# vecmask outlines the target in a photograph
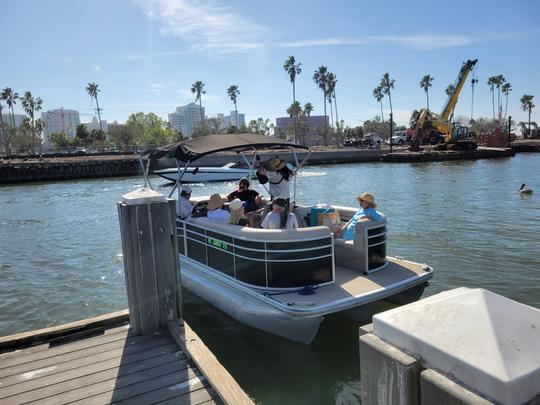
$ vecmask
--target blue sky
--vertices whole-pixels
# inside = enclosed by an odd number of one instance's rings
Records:
[[[301,63],[303,71],[297,78],[297,98],[302,104],[309,101],[315,106],[314,114],[323,114],[322,94],[312,82],[314,69],[323,64],[338,76],[337,95],[339,117],[352,127],[380,113],[380,107],[371,94],[385,71],[396,80],[392,99],[396,122],[405,125],[413,109],[425,106],[425,94],[418,84],[423,75],[430,74],[435,78],[430,93],[430,107],[438,113],[445,99],[444,88],[454,81],[463,60],[478,58],[479,85],[475,92],[474,116],[491,116],[491,96],[486,81],[489,76],[502,73],[513,86],[509,101],[509,114],[519,121],[527,118],[518,100],[525,93],[534,95],[540,109],[540,1],[462,1],[446,2],[424,1],[345,1],[329,2],[301,0],[257,1],[132,0],[46,1],[3,1],[0,23],[3,32],[0,89],[8,86],[20,93],[28,90],[44,99],[44,110],[62,107],[80,110],[82,122],[91,120],[94,111],[84,86],[94,80],[101,89],[100,98],[104,119],[123,121],[133,112],[154,112],[164,118],[178,106],[194,100],[189,87],[197,80],[205,81],[207,94],[202,100],[208,116],[234,109],[225,89],[233,83],[240,87],[238,106],[248,120],[260,117],[273,119],[283,114],[292,101],[292,87],[282,67],[284,60],[291,54]],[[471,88],[467,83],[456,109],[456,114],[470,115]],[[385,99],[385,114],[389,107]]]

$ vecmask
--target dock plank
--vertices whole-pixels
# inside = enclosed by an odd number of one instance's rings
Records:
[[[143,358],[136,362],[126,365],[121,357],[111,359],[86,366],[50,375],[45,377],[22,382],[5,387],[0,387],[0,399],[16,395],[21,395],[27,392],[32,391],[39,390],[44,397],[51,395],[45,395],[46,392],[54,391],[56,393],[61,392],[56,386],[61,384],[65,390],[77,388],[94,383],[100,378],[104,380],[110,377],[106,376],[113,374],[110,378],[117,377],[121,377],[128,374],[135,373],[162,365],[167,367],[169,363],[176,362],[180,360],[179,364],[183,364],[188,360],[180,351],[172,355],[168,353],[149,358]]]
[[[191,368],[187,368],[181,372],[172,373],[120,388],[116,388],[114,381],[97,384],[95,388],[96,394],[92,395],[88,395],[89,391],[89,387],[85,387],[80,393],[85,397],[73,401],[71,396],[62,396],[54,397],[54,399],[63,403],[68,402],[76,404],[97,405],[114,402],[127,401],[131,404],[137,402],[136,397],[142,396],[163,388],[166,388],[179,394],[185,393],[203,387],[202,380],[205,378]],[[44,405],[49,405],[58,404],[58,402],[39,401]],[[67,394],[77,395],[80,394],[76,390]],[[152,402],[145,401],[141,403],[147,404]]]
[[[176,345],[166,340],[156,340],[150,341],[145,344],[138,345],[125,348],[120,347],[116,349],[87,356],[82,358],[77,358],[59,363],[50,364],[44,367],[33,367],[31,363],[24,364],[25,370],[16,373],[0,379],[0,383],[2,387],[36,378],[43,378],[44,376],[78,368],[113,358],[121,357],[124,364],[128,364],[139,361],[142,355],[148,358],[167,353],[174,353],[179,350]],[[137,351],[129,350],[135,348],[142,353],[138,354]]]
[[[126,326],[119,328],[115,328],[114,332],[106,333],[102,335],[85,338],[69,344],[53,347],[49,347],[49,344],[39,345],[40,349],[35,351],[31,349],[26,349],[18,353],[17,352],[0,355],[0,370],[16,365],[51,357],[78,350],[92,347],[119,340],[129,340],[129,344],[144,340],[142,336],[131,336]],[[9,354],[13,355],[9,357],[2,357]]]

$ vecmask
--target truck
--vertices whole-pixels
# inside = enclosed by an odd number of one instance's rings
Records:
[[[478,145],[477,138],[473,133],[469,133],[468,127],[462,126],[458,123],[452,123],[450,119],[452,113],[457,103],[459,95],[468,76],[476,64],[478,59],[464,61],[461,67],[454,85],[454,90],[448,97],[440,114],[437,114],[427,109],[421,110],[420,115],[416,124],[415,133],[410,149],[413,150],[419,150],[421,144],[426,143],[436,144],[441,143],[441,149],[449,147],[453,149],[476,149]]]

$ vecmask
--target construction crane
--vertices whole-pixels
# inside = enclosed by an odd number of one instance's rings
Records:
[[[465,61],[462,65],[454,86],[454,90],[448,97],[440,114],[434,113],[427,109],[422,110],[417,121],[415,135],[411,144],[411,150],[418,150],[421,142],[434,144],[441,143],[445,146],[451,145],[455,149],[476,149],[477,145],[477,139],[469,133],[468,128],[452,122],[450,120],[451,115],[457,103],[459,95],[464,85],[469,74],[477,63],[477,59]]]

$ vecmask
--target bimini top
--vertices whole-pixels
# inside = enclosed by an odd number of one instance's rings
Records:
[[[204,136],[190,140],[170,144],[143,152],[142,157],[148,159],[176,158],[178,160],[184,162],[192,162],[208,154],[224,151],[235,151],[239,152],[247,150],[271,148],[273,147],[310,149],[307,147],[291,143],[279,138],[255,134],[242,134],[224,135],[219,134]]]

